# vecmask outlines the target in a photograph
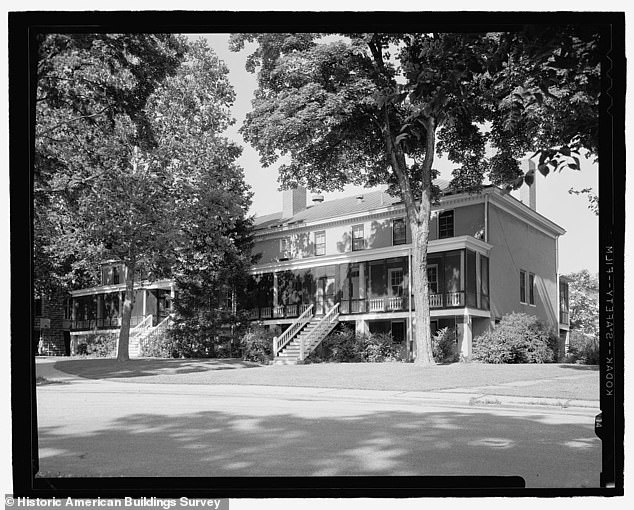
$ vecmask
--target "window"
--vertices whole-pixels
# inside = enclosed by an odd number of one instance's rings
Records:
[[[120,282],[119,267],[117,266],[113,266],[112,269],[112,283],[115,284],[119,284]]]
[[[396,269],[389,269],[390,287],[392,296],[399,296],[399,297],[403,295],[403,270],[400,268]]]
[[[397,245],[406,244],[406,225],[404,220],[405,219],[402,218],[393,220],[393,245]]]
[[[526,272],[522,270],[520,270],[520,301],[521,303],[525,303],[527,302],[526,297]]]
[[[290,238],[288,237],[284,237],[280,239],[280,259],[286,259],[290,258]]]
[[[427,269],[427,278],[428,284],[429,294],[434,294],[432,295],[438,294],[438,264],[428,264]]]
[[[528,287],[529,297],[529,304],[531,305],[535,305],[534,287],[535,281],[535,276],[533,273],[529,273]]]
[[[357,225],[352,227],[352,247],[353,251],[362,250],[365,248],[364,235],[364,225]]]
[[[318,256],[325,255],[326,251],[326,235],[325,231],[315,232],[315,255]]]
[[[450,211],[445,211],[441,213],[438,218],[438,238],[440,239],[452,237],[454,236],[454,211],[452,210]]]
[[[35,298],[34,304],[34,308],[35,316],[38,317],[42,316],[42,299],[38,297],[39,298]]]

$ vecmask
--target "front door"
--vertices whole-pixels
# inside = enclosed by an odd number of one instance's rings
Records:
[[[335,277],[320,277],[317,282],[316,303],[316,315],[323,315],[334,306],[335,290]]]

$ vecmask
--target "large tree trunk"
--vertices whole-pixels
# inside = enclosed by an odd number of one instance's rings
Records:
[[[118,348],[117,361],[129,361],[129,340],[131,317],[134,304],[134,278],[136,265],[134,261],[126,262],[126,278],[125,276],[126,287],[122,315],[122,320],[118,343]]]
[[[430,314],[427,275],[427,252],[429,232],[429,225],[431,206],[431,197],[430,190],[426,190],[422,195],[418,215],[418,221],[410,221],[412,240],[413,261],[411,270],[412,276],[415,310],[414,308],[415,326],[414,332],[415,338],[416,352],[415,363],[425,365],[435,364],[432,348],[430,324]]]

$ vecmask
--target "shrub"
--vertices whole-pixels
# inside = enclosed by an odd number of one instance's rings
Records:
[[[114,357],[116,353],[118,334],[117,332],[106,332],[91,333],[86,335],[77,345],[76,354],[97,357]]]
[[[512,313],[503,317],[497,326],[475,339],[473,347],[473,360],[488,363],[539,363],[552,362],[554,357],[553,349],[549,346],[551,333],[535,316],[522,313]]]
[[[322,342],[320,346],[307,357],[312,361],[321,360],[335,362],[358,362],[362,361],[361,347],[355,334],[354,330],[347,325],[340,323]]]
[[[382,333],[367,335],[356,335],[355,331],[348,325],[340,323],[306,359],[306,363],[333,362],[374,362],[397,361],[404,359],[404,351],[402,343],[394,343],[391,335]]]
[[[142,343],[141,350],[141,356],[147,357],[170,358],[180,358],[181,356],[175,341],[169,332],[160,336],[151,338],[151,340]]]
[[[597,337],[593,335],[583,333],[583,332],[572,330],[570,333],[568,354],[566,356],[564,360],[567,363],[572,363],[592,365],[599,364],[600,359],[599,357],[600,353],[599,342]]]
[[[360,340],[361,348],[361,355],[362,361],[367,362],[402,361],[401,350],[401,344],[394,342],[391,334],[380,333],[361,337]]]
[[[273,358],[273,337],[280,335],[279,328],[267,329],[262,326],[253,326],[243,336],[240,343],[243,359],[247,361],[253,361],[263,363],[270,362]]]
[[[432,340],[432,351],[434,359],[437,363],[450,363],[459,361],[460,357],[457,347],[455,331],[446,327],[437,331]]]

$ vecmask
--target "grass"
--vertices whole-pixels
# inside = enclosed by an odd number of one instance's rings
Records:
[[[558,364],[492,365],[474,363],[461,363],[423,367],[406,363],[328,363],[305,365],[282,365],[264,366],[239,360],[205,359],[198,360],[156,359],[135,359],[121,364],[113,359],[68,359],[54,363],[55,369],[82,377],[93,379],[148,383],[197,384],[205,385],[218,384],[313,387],[405,391],[430,391],[457,390],[483,394],[592,400],[599,400],[599,374],[597,366]]]

